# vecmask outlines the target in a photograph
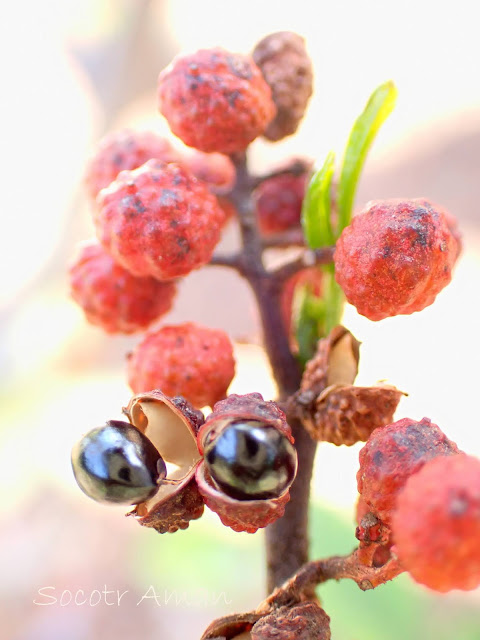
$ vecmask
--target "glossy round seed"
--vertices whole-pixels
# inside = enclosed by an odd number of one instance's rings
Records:
[[[72,453],[72,467],[76,481],[83,492],[95,501],[128,504],[137,504],[151,497],[158,488],[158,482],[166,477],[166,466],[160,455],[150,440],[129,423],[111,420],[104,426],[96,428],[87,433],[74,447]]]
[[[214,483],[227,495],[238,500],[253,500],[274,498],[282,495],[294,480],[297,466],[297,457],[296,450],[287,438],[274,427],[255,420],[236,420],[222,430],[216,439],[207,445],[205,452],[205,464]]]

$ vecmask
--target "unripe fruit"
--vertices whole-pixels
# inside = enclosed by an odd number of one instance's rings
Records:
[[[206,152],[214,151],[227,154],[244,150],[256,137],[262,133],[277,111],[272,100],[270,88],[265,81],[260,70],[249,56],[231,53],[219,48],[208,50],[200,50],[193,54],[178,57],[160,74],[158,87],[159,109],[167,120],[173,133],[186,144]]]
[[[428,460],[441,456],[448,456],[459,453],[456,444],[449,440],[441,430],[426,417],[419,422],[406,418],[375,430],[359,453],[360,468],[357,474],[358,491],[376,516],[385,523],[389,524],[396,505],[397,496],[411,475],[418,472]]]
[[[94,241],[83,246],[76,259],[70,268],[70,278],[71,296],[83,310],[89,322],[102,328],[109,333],[123,333],[128,334],[146,328],[154,321],[168,312],[171,308],[176,291],[176,284],[172,282],[161,282],[151,277],[136,277],[115,262],[102,246]]]
[[[411,200],[388,200],[369,203],[364,211],[353,218],[352,223],[344,229],[337,243],[334,256],[336,279],[347,299],[361,314],[372,320],[380,320],[387,317],[419,311],[433,303],[437,295],[451,280],[451,274],[459,249],[458,240],[452,235],[451,228],[443,212],[436,209],[424,199]]]
[[[151,276],[161,280],[173,279],[184,275],[208,262],[219,239],[224,218],[224,214],[215,197],[202,182],[198,181],[191,173],[175,164],[164,165],[152,159],[134,171],[123,171],[111,185],[100,193],[95,220],[97,237],[113,259],[133,274],[139,276]]]
[[[205,463],[211,477],[219,488],[228,495],[238,500],[254,500],[280,497],[295,478],[297,458],[294,447],[286,437],[273,426],[266,426],[262,422],[253,420],[234,420],[223,429],[217,438],[206,445],[204,453]]]
[[[480,586],[480,460],[463,454],[456,456],[431,460],[417,473],[410,477],[398,498],[397,507],[393,516],[392,527],[396,553],[400,562],[416,581],[440,592],[445,592],[454,589],[470,590]]]
[[[224,397],[235,373],[235,364],[232,345],[228,336],[223,331],[199,326],[193,323],[186,323],[176,326],[165,326],[158,330],[147,333],[142,341],[129,356],[128,367],[128,381],[135,394],[154,389],[161,389],[166,396],[183,396],[196,407],[212,406]]]
[[[84,493],[96,501],[129,504],[136,504],[154,495],[158,488],[158,482],[166,477],[166,466],[160,455],[152,443],[139,430],[127,423],[120,421],[110,421],[104,426],[91,430],[74,446],[72,453],[72,466],[77,483]]]

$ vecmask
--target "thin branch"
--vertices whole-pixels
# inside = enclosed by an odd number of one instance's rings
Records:
[[[243,256],[237,253],[238,254],[222,255],[213,255],[209,263],[205,266],[222,266],[226,267],[231,268],[237,271],[242,275],[244,271]]]
[[[304,600],[307,594],[307,598],[316,586],[329,580],[350,579],[356,582],[361,590],[370,590],[393,579],[404,571],[403,567],[398,563],[397,559],[393,557],[381,567],[374,567],[363,564],[360,560],[361,550],[356,548],[349,556],[335,556],[310,562],[306,564],[293,576],[261,603],[256,612],[268,611],[274,608]]]
[[[283,167],[261,175],[251,177],[251,184],[253,189],[255,188],[264,181],[271,178],[283,175],[287,175],[300,176],[310,171],[312,166],[312,161],[297,159]]]
[[[333,261],[333,254],[336,247],[325,247],[325,248],[313,250],[305,250],[302,255],[288,263],[269,273],[279,282],[283,282],[301,270],[308,267],[316,265],[328,264]]]
[[[265,248],[284,248],[296,246],[305,246],[305,240],[302,228],[296,228],[294,229],[290,229],[286,231],[266,236],[262,239],[262,246]]]

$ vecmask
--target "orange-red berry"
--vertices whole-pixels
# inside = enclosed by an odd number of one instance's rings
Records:
[[[228,156],[218,153],[205,153],[194,149],[192,152],[183,156],[181,164],[187,168],[200,180],[206,183],[212,192],[218,194],[224,194],[231,190],[234,184],[236,176],[235,168],[232,161]]]
[[[155,160],[151,160],[134,171],[123,171],[110,186],[102,191],[98,199],[99,207],[94,219],[98,238],[115,260],[136,276],[152,276],[161,280],[168,280],[182,276],[208,262],[219,239],[225,216],[215,197],[206,186],[186,170],[175,164],[165,165]]]
[[[189,146],[208,152],[231,153],[244,150],[263,131],[277,112],[271,96],[271,90],[251,57],[216,48],[208,50],[200,50],[193,54],[178,57],[160,74],[158,87],[159,109],[166,118],[173,133]]]
[[[304,175],[281,174],[264,180],[255,191],[254,196],[258,224],[261,232],[265,234],[280,232],[300,226],[301,212],[308,176]]]
[[[396,504],[397,496],[410,476],[419,471],[428,460],[441,456],[447,456],[458,453],[457,445],[448,439],[440,429],[426,417],[419,422],[406,418],[374,430],[359,455],[360,468],[357,474],[358,491],[373,513],[385,523],[389,524]]]
[[[344,229],[337,243],[334,258],[337,281],[343,290],[348,301],[357,308],[359,313],[372,320],[380,320],[387,317],[419,311],[433,303],[438,293],[450,282],[452,269],[458,254],[459,245],[443,212],[422,199],[412,200],[388,200],[369,203],[364,211],[353,218],[352,223]]]
[[[162,282],[150,277],[136,277],[115,262],[102,246],[94,241],[83,246],[70,268],[70,284],[72,297],[82,308],[89,322],[102,328],[109,333],[131,333],[147,327],[154,321],[169,311],[176,293],[176,284],[172,282]]]
[[[101,140],[95,152],[89,160],[85,176],[85,186],[90,197],[94,200],[102,189],[111,184],[122,170],[132,170],[138,168],[150,159],[155,159],[165,162],[177,162],[180,158],[180,154],[167,139],[155,133],[148,131],[137,131],[126,129],[110,133]]]
[[[218,401],[224,398],[235,373],[235,364],[232,345],[228,335],[220,330],[202,327],[192,323],[187,323],[177,326],[165,326],[159,330],[147,333],[142,341],[129,356],[128,365],[128,381],[135,394],[159,388],[167,397],[181,395],[196,407],[212,406]]]
[[[392,527],[396,553],[400,562],[416,581],[440,592],[445,592],[453,589],[472,590],[480,585],[480,460],[463,454],[457,456],[435,459],[427,462],[421,470],[410,478],[398,498],[396,511],[393,516]]]

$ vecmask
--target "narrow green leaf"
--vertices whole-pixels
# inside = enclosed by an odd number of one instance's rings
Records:
[[[337,236],[339,236],[342,230],[350,223],[357,183],[368,151],[380,127],[394,108],[397,94],[396,88],[391,80],[381,85],[373,92],[364,110],[354,124],[347,143],[340,175],[337,194],[338,219]]]
[[[303,366],[311,358],[315,352],[316,344],[321,335],[321,328],[325,314],[325,305],[323,301],[312,294],[308,285],[301,285],[296,287],[294,295],[293,312],[292,321],[298,348],[298,358]]]
[[[309,247],[314,249],[332,245],[334,242],[334,236],[331,223],[331,183],[335,167],[335,157],[332,151],[328,155],[322,168],[314,173],[309,184],[303,201],[302,210],[302,224],[306,241]]]

